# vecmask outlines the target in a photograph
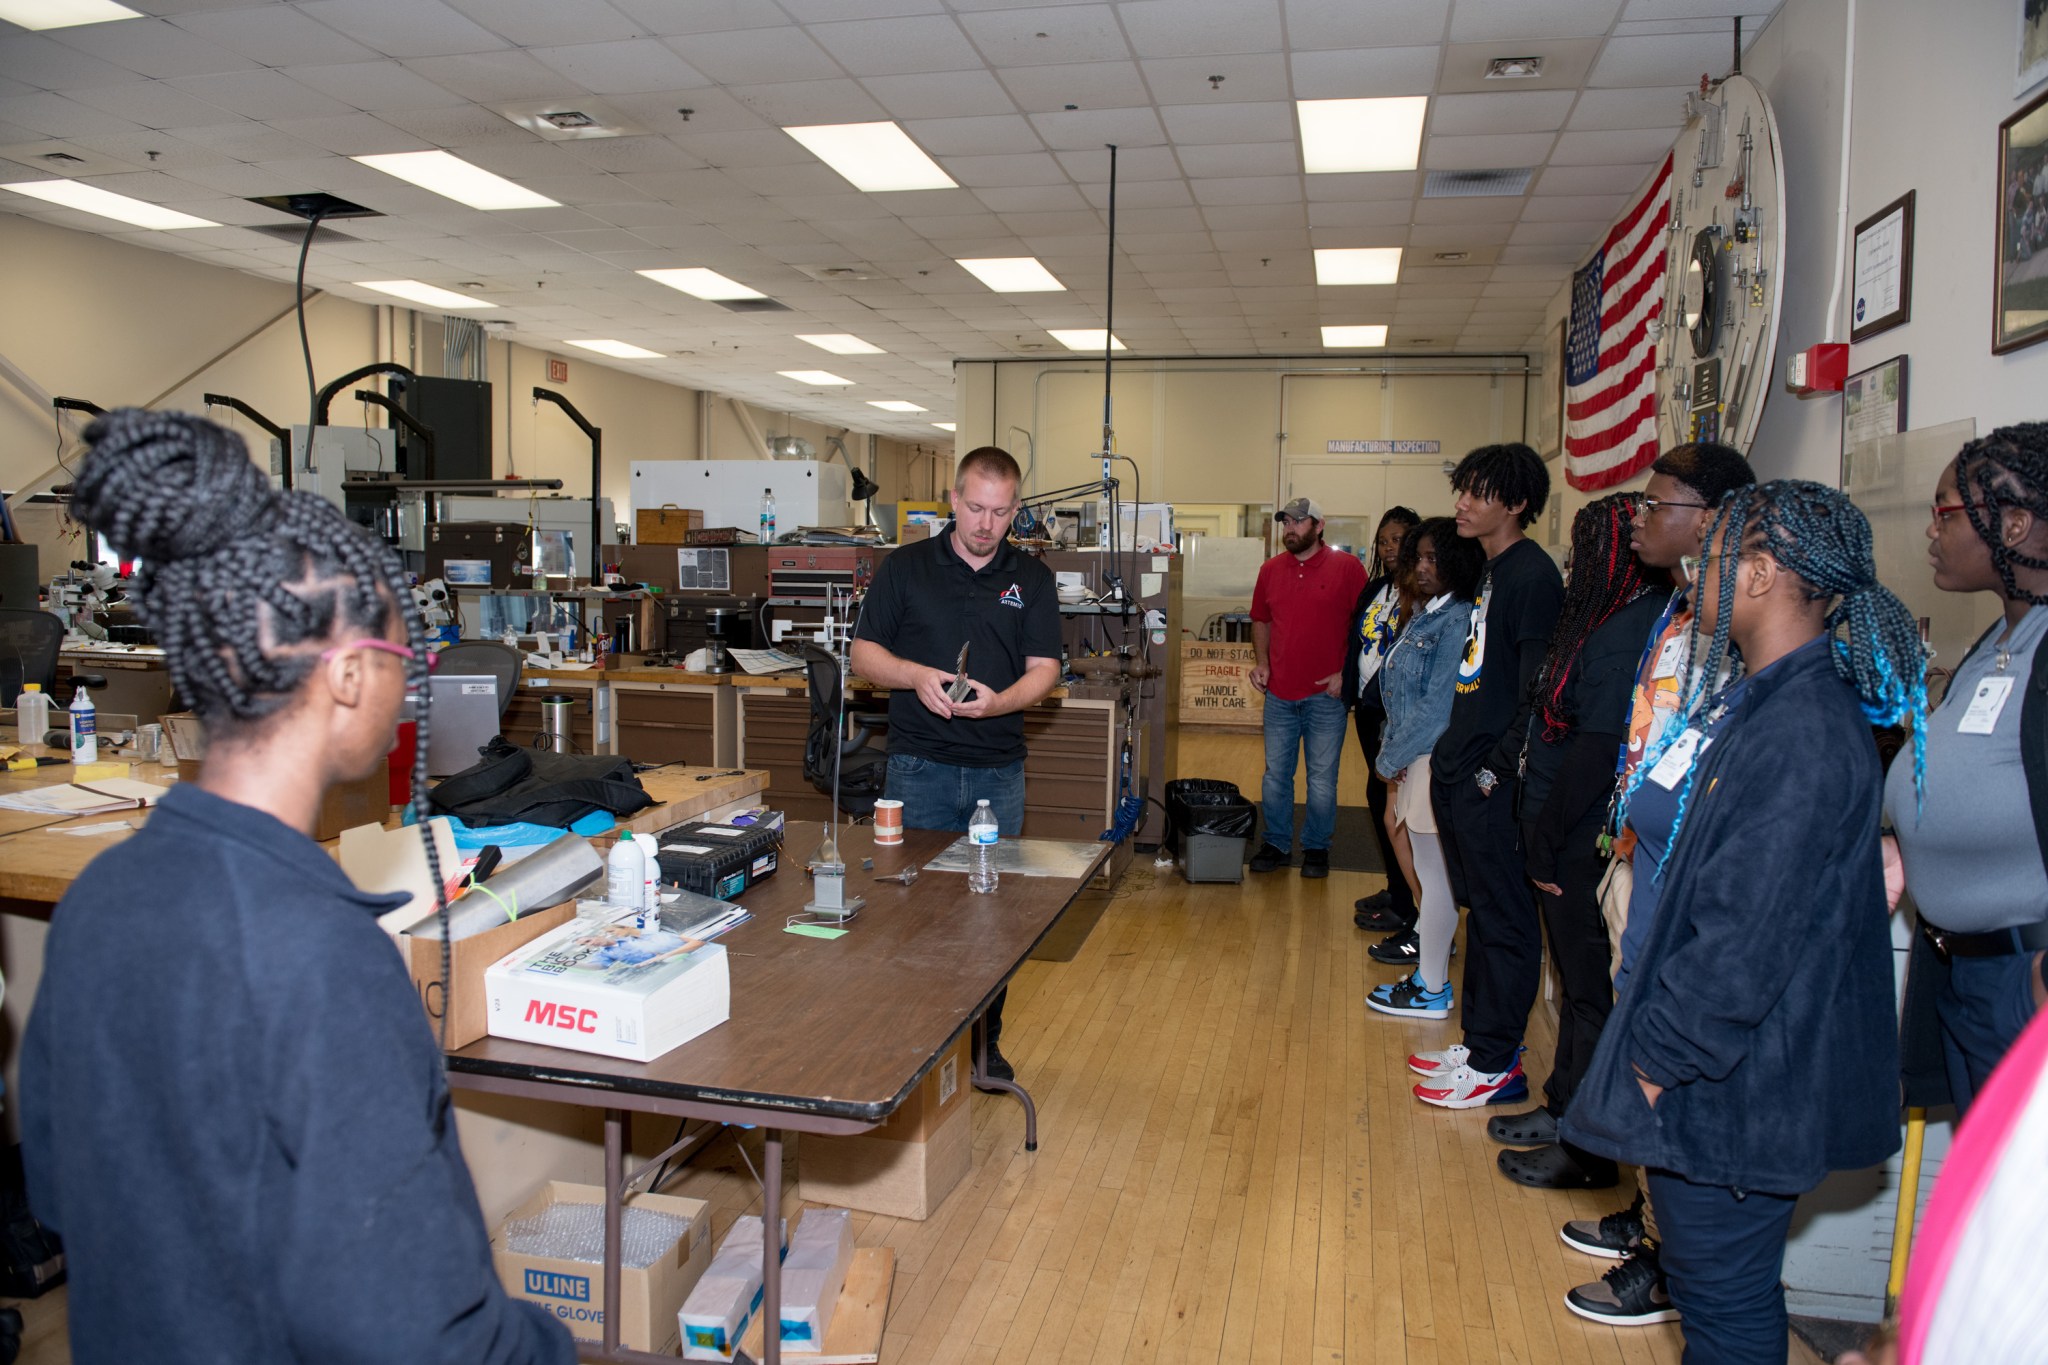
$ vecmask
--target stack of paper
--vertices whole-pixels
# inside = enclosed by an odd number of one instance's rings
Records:
[[[85,815],[153,806],[170,788],[131,779],[108,778],[89,784],[61,784],[25,791],[0,795],[0,808],[53,815]]]

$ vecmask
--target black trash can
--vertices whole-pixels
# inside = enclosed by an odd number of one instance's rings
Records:
[[[1242,882],[1245,849],[1258,828],[1258,808],[1243,796],[1235,784],[1215,779],[1182,779],[1167,783],[1165,801],[1168,816],[1165,844],[1176,855],[1186,879],[1191,882]]]

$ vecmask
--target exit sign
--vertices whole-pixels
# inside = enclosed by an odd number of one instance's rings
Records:
[[[550,383],[567,383],[569,376],[567,359],[550,357],[547,362],[547,375]]]

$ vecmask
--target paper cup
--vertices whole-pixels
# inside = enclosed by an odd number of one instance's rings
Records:
[[[899,800],[880,799],[876,802],[874,808],[874,842],[878,845],[900,845],[903,841],[903,803]]]

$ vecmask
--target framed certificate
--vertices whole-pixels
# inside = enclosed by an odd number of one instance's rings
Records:
[[[1907,429],[1908,359],[1902,354],[1847,377],[1844,384],[1842,451],[1846,454],[1855,445],[1900,433]]]
[[[1915,192],[1911,190],[1857,225],[1854,238],[1851,342],[1858,342],[1909,321]]]

